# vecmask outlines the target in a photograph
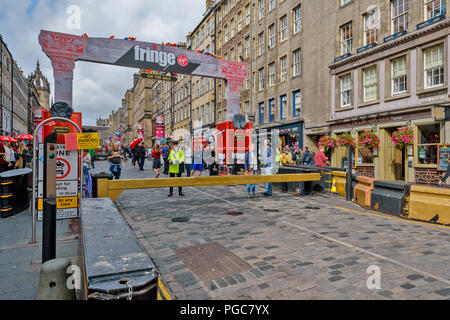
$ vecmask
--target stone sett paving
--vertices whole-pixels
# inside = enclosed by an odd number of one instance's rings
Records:
[[[450,229],[393,219],[380,213],[376,216],[361,213],[370,212],[337,196],[320,194],[308,197],[299,197],[277,192],[270,198],[263,197],[264,188],[257,187],[258,198],[252,199],[247,198],[245,186],[219,186],[210,188],[183,187],[184,197],[179,197],[176,188],[174,197],[167,198],[167,189],[126,190],[117,200],[119,207],[141,243],[158,268],[161,278],[172,298],[177,299],[411,299],[450,299]],[[251,270],[218,279],[202,281],[176,256],[174,249],[211,242],[217,242],[251,265]],[[378,266],[381,272],[381,289],[367,289],[368,266]],[[127,163],[123,170],[123,178],[153,177],[148,162],[146,171],[140,172]],[[171,222],[174,217],[190,217],[189,222]],[[230,211],[241,211],[244,215],[238,216],[226,215]],[[106,164],[99,162],[97,166],[101,168]],[[350,211],[337,207],[343,207],[360,212]]]

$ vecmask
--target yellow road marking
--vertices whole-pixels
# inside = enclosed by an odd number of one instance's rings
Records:
[[[169,294],[164,286],[161,281],[159,277],[158,279],[158,286],[161,292],[162,296],[165,299],[160,299],[158,298],[158,300],[172,300],[171,296]],[[158,293],[158,297],[161,297],[159,294],[159,290]]]
[[[365,212],[349,209],[342,207],[337,206],[336,208],[341,210],[348,211],[356,213],[360,213],[373,216],[380,217],[388,219],[396,220],[404,222],[414,223],[419,224],[436,227],[448,229],[450,229],[450,227],[442,225],[435,224],[424,222],[410,220],[381,215],[373,213]]]

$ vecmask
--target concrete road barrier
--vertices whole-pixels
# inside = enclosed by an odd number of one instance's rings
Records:
[[[450,189],[446,188],[431,187],[427,186],[413,185],[411,187],[409,203],[408,218],[418,220],[443,224],[450,224]]]
[[[371,200],[372,192],[374,188],[374,178],[367,177],[363,176],[357,176],[356,179],[358,182],[355,188],[354,189],[354,202],[366,208],[371,208]]]

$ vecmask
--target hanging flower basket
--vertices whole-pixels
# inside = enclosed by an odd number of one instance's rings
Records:
[[[321,137],[318,143],[319,146],[324,146],[327,152],[328,151],[330,147],[331,149],[335,147],[336,145],[336,139],[333,138],[327,135]]]
[[[355,142],[353,136],[349,133],[345,133],[339,136],[337,142],[339,146],[345,146],[349,145],[354,148],[355,146]]]
[[[414,143],[414,136],[413,129],[408,127],[399,127],[397,131],[393,132],[391,139],[395,146],[400,149],[404,148],[406,145],[410,145]]]
[[[380,143],[380,139],[374,132],[369,130],[365,130],[364,132],[359,135],[359,141],[358,139],[359,145],[369,148],[372,148],[377,147]]]

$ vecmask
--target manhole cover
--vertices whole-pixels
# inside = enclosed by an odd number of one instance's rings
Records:
[[[236,216],[243,215],[243,212],[239,212],[235,211],[237,212],[231,211],[233,212],[228,212],[227,214],[232,216]]]
[[[176,254],[190,270],[202,280],[213,280],[240,273],[250,270],[253,267],[217,242],[180,248],[174,250]]]
[[[172,222],[188,222],[190,219],[187,217],[175,217],[177,218],[172,218]]]
[[[279,210],[277,209],[265,209],[262,211],[269,212],[279,212]]]
[[[307,206],[303,208],[305,209],[316,210],[320,210],[320,208],[319,207]]]

